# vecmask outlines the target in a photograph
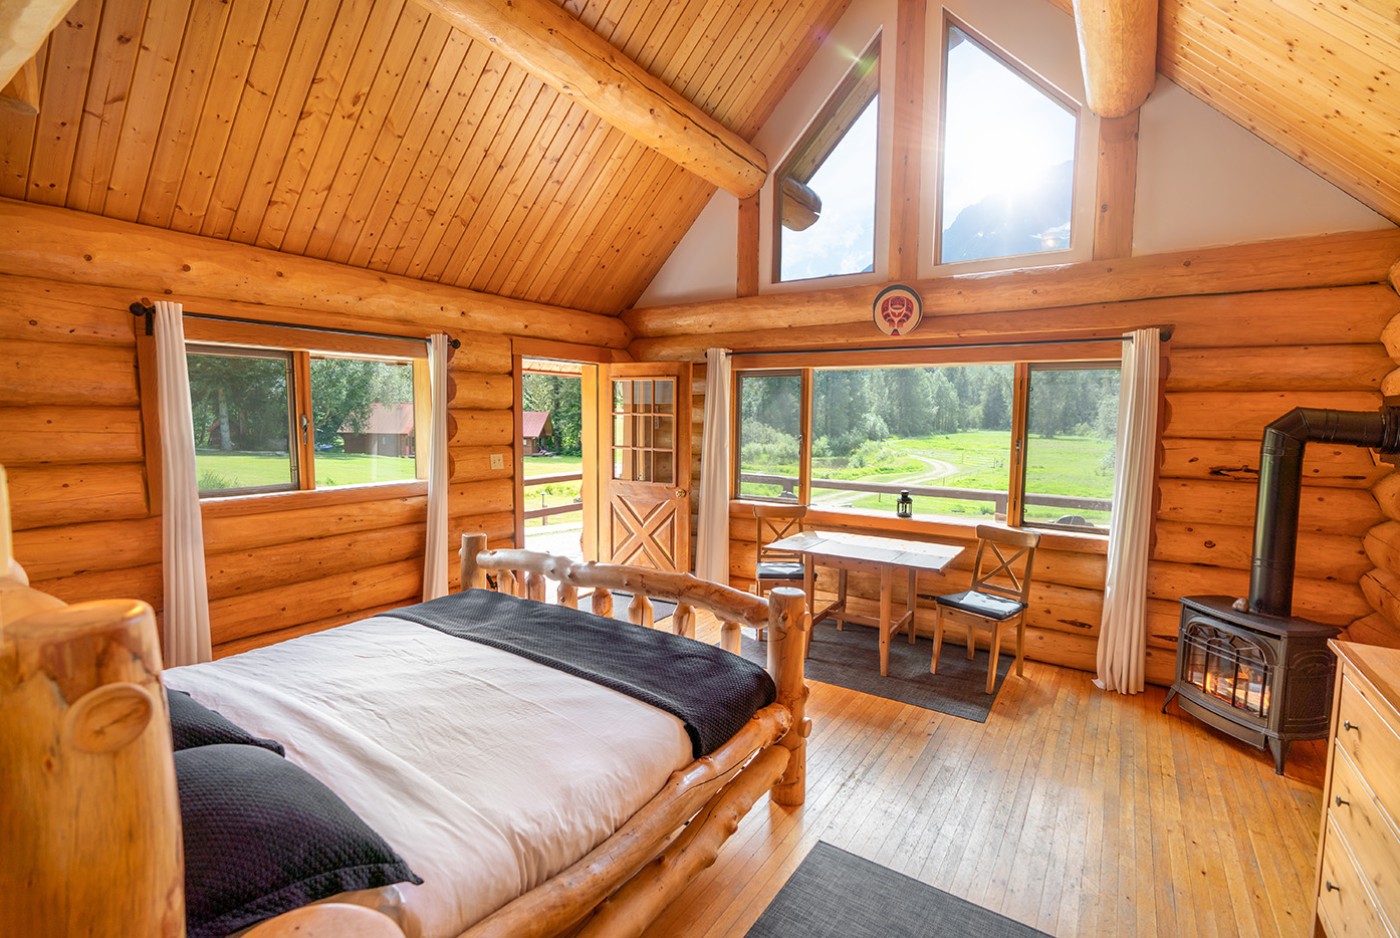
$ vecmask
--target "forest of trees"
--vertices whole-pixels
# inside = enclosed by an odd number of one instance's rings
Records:
[[[291,408],[287,394],[291,356],[275,354],[255,356],[191,353],[187,356],[196,447],[231,452],[288,452]],[[412,400],[412,365],[375,361],[312,357],[310,364],[312,392],[312,417],[317,445],[334,448],[341,445],[340,432],[344,427],[362,431],[374,403],[391,405]]]
[[[868,442],[896,438],[914,438],[979,429],[1010,430],[1014,367],[1009,365],[856,369],[820,369],[813,374],[813,458],[846,459]],[[1106,440],[1116,433],[1119,372],[1114,366],[1089,369],[1037,369],[1033,373],[1030,401],[1030,433],[1045,437],[1090,435]],[[740,393],[741,458],[746,466],[775,465],[797,462],[801,387],[798,375],[744,375]]]
[[[557,454],[577,456],[582,454],[582,426],[581,381],[578,377],[527,373],[522,376],[523,409],[527,411],[540,411],[552,414],[553,436],[540,441],[545,448]]]

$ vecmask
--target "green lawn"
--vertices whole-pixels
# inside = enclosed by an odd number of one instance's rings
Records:
[[[581,497],[582,481],[532,485],[527,481],[532,478],[578,473],[582,473],[582,456],[523,456],[523,476],[526,481],[523,506],[527,510],[577,503]],[[581,518],[581,513],[569,512],[560,514],[526,520],[526,527],[540,527],[555,524],[577,524]]]
[[[286,485],[293,481],[289,456],[284,454],[236,453],[202,450],[196,453],[196,467],[200,489],[206,491]],[[325,452],[315,454],[315,477],[317,487],[331,487],[416,479],[415,462],[413,458]]]
[[[523,471],[524,477],[528,479],[533,477],[574,473],[582,471],[582,456],[562,456],[523,456]]]
[[[898,479],[914,479],[925,469],[933,473],[934,467],[913,458],[919,456],[952,464],[956,469],[950,474],[909,484],[936,487],[967,488],[1006,492],[1009,478],[1010,436],[1006,431],[983,430],[916,438],[888,439],[875,448],[880,460],[861,467],[835,465],[839,460],[814,460],[813,478],[820,479],[898,484]],[[1087,437],[1044,437],[1032,435],[1028,441],[1027,493],[1108,498],[1112,497],[1114,441]],[[996,511],[993,501],[920,497],[914,499],[915,516],[958,516],[989,519]],[[1027,505],[1027,520],[1052,521],[1067,514],[1080,514],[1092,523],[1105,524],[1109,512]],[[869,494],[845,503],[848,508],[879,512],[894,512],[895,494]],[[788,463],[745,467],[745,471],[797,476],[797,465]],[[745,494],[777,495],[778,486],[745,484]],[[816,489],[815,497],[820,502],[822,489]]]

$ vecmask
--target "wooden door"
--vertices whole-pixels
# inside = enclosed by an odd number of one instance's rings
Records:
[[[689,366],[685,364],[617,364],[606,366],[599,384],[600,442],[600,489],[605,493],[600,528],[600,556],[607,561],[673,571],[689,570],[690,534],[689,494],[691,471],[691,411]]]

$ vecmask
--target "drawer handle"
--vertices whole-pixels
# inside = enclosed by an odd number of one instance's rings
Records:
[[[1344,730],[1351,731],[1359,731],[1360,728],[1359,724],[1352,723],[1350,720],[1344,720],[1342,725]]]
[[[1345,806],[1351,803],[1347,800],[1344,799],[1339,795],[1335,797],[1335,803],[1337,807]]]
[[[1325,882],[1325,886],[1327,891],[1336,891],[1340,892],[1341,888],[1330,881],[1330,880]]]

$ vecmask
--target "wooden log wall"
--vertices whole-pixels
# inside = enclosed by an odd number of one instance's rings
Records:
[[[143,417],[135,319],[127,309],[133,299],[163,292],[131,278],[126,258],[107,268],[97,258],[82,278],[35,276],[21,256],[6,252],[0,259],[0,442],[0,461],[10,473],[17,557],[38,587],[69,601],[133,596],[162,609],[160,505],[148,478],[154,467]],[[204,504],[206,559],[214,651],[220,655],[303,634],[417,600],[421,594],[426,506],[424,483],[375,490],[345,489]],[[197,299],[170,288],[165,293],[188,309],[284,322],[421,336],[443,328],[462,341],[449,363],[449,533],[485,529],[495,547],[513,544],[514,478],[513,362],[509,334],[465,331],[459,309],[426,301],[439,286],[429,284],[412,322],[388,322],[328,309],[316,297],[316,267],[304,268],[301,286],[308,298],[302,305],[248,304],[234,282],[211,278]],[[324,263],[327,283],[343,279],[345,269]],[[451,578],[456,578],[455,548],[449,544]],[[492,469],[491,455],[501,455],[502,469]]]
[[[1171,683],[1180,596],[1216,593],[1239,597],[1247,593],[1261,433],[1265,425],[1296,406],[1372,411],[1382,404],[1381,381],[1396,367],[1382,342],[1382,333],[1400,311],[1400,299],[1391,288],[1374,282],[1347,286],[1289,289],[1096,305],[1092,311],[1095,327],[1128,329],[1150,322],[1173,322],[1176,332],[1166,347],[1165,422],[1161,430],[1158,505],[1149,587],[1148,678],[1155,683]],[[1400,643],[1400,481],[1363,449],[1310,444],[1305,462],[1294,611],[1301,616],[1353,628],[1356,640]],[[1043,661],[1092,671],[1095,667],[1106,563],[1103,540],[1051,534],[1041,543],[1028,617],[1027,655]],[[754,522],[745,505],[731,505],[731,577],[740,589],[753,582]],[[919,580],[921,632],[932,627],[931,594],[967,587],[969,560],[961,560],[945,578],[924,577]],[[819,517],[820,528],[927,536],[932,529],[885,518],[868,524],[827,513]],[[877,612],[877,581],[851,574],[850,587],[860,612]],[[1383,479],[1389,484],[1389,525],[1370,488]],[[971,544],[953,525],[936,527],[936,540]],[[938,343],[937,322],[919,341]],[[1015,314],[1004,316],[1007,332],[1017,327]],[[896,585],[895,603],[904,602],[903,586]],[[832,590],[832,578],[823,576],[818,586]],[[1170,316],[1143,320],[1145,310]],[[1384,620],[1373,607],[1389,610]]]
[[[0,461],[10,473],[16,553],[35,585],[68,601],[121,597],[142,598],[160,611],[163,600],[160,505],[148,482],[135,319],[126,308],[139,291],[0,275],[0,301],[8,311],[0,319]],[[390,498],[364,489],[204,503],[204,523],[212,637],[218,656],[304,634],[417,600],[421,593],[427,495],[402,493],[401,485]],[[514,483],[511,354],[508,336],[458,332],[463,344],[450,359],[449,460],[449,531],[486,530],[496,547],[512,544]],[[502,455],[503,469],[491,469],[492,453]]]
[[[1400,469],[1393,469],[1377,480],[1372,492],[1384,517],[1365,537],[1364,546],[1369,568],[1361,577],[1360,584],[1370,610],[1351,624],[1347,634],[1354,641],[1400,648]],[[1400,405],[1400,314],[1385,326],[1382,339],[1388,361],[1395,366],[1382,380],[1381,389],[1389,405]],[[1388,285],[1400,294],[1400,261],[1389,272]]]

